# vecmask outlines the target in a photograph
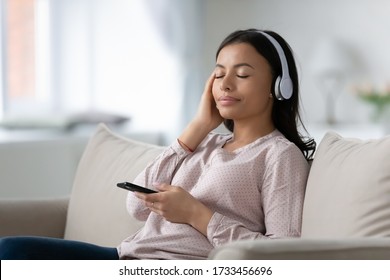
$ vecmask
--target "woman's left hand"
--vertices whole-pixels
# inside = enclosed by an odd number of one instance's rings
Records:
[[[168,221],[175,223],[182,223],[191,225],[199,231],[206,235],[207,233],[207,225],[213,214],[213,212],[189,193],[180,187],[164,184],[159,184],[155,187],[160,191],[157,193],[147,194],[136,192],[135,195],[140,199],[144,201],[146,206],[153,212],[162,216]]]

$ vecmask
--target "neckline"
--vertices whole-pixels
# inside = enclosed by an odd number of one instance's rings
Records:
[[[233,139],[233,134],[227,135],[227,139],[223,141],[221,145],[220,144],[219,149],[228,154],[237,154],[241,152],[242,150],[247,149],[255,145],[259,142],[263,141],[274,136],[277,132],[279,130],[275,129],[274,130],[267,134],[258,138],[251,142],[243,146],[232,151],[229,151],[224,148],[227,143],[232,139]]]

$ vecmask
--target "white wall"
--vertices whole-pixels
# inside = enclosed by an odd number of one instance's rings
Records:
[[[325,1],[315,0],[258,0],[243,0],[239,1],[231,0],[211,0],[206,2],[205,17],[205,46],[204,67],[205,77],[213,68],[215,52],[221,40],[229,33],[237,29],[253,27],[273,30],[279,33],[288,41],[295,52],[296,57],[301,74],[301,93],[305,112],[304,117],[307,121],[316,123],[324,120],[324,106],[323,99],[310,71],[310,63],[316,44],[324,38],[334,38],[349,46],[351,51],[361,60],[355,62],[360,68],[352,78],[352,72],[349,79],[357,79],[356,74],[360,74],[357,82],[371,82],[379,86],[390,83],[390,54],[388,50],[390,45],[390,21],[389,16],[390,2],[385,0],[329,0]],[[336,116],[340,122],[367,122],[369,118],[370,108],[360,102],[351,94],[350,87],[353,83],[351,83],[341,92],[336,104]]]

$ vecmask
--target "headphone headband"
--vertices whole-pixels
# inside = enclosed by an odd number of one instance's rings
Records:
[[[274,91],[275,97],[279,100],[286,100],[291,98],[293,91],[293,84],[289,74],[289,69],[286,57],[284,52],[281,46],[276,39],[267,33],[263,31],[258,31],[258,33],[259,33],[266,37],[272,44],[275,48],[278,54],[281,63],[282,71],[282,75],[277,77],[275,83],[275,87]]]

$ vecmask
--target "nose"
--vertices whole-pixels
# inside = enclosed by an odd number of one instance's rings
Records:
[[[221,91],[230,92],[232,90],[233,86],[232,82],[228,75],[225,75],[222,79],[221,83],[220,84],[220,89]]]

